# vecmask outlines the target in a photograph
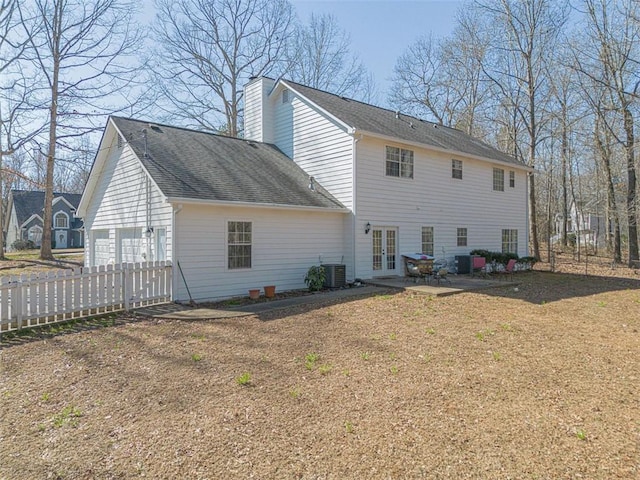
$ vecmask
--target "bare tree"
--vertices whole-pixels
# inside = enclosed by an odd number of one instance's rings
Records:
[[[335,17],[329,14],[312,14],[309,21],[308,25],[299,25],[292,38],[292,44],[288,54],[289,69],[286,76],[294,81],[339,95],[370,101],[373,93],[371,77],[364,65],[356,55],[352,54],[350,49],[351,41],[349,34],[339,26]]]
[[[485,64],[485,74],[494,81],[501,96],[509,99],[510,107],[520,120],[513,125],[521,125],[526,135],[526,153],[521,158],[530,166],[535,168],[538,160],[536,150],[541,140],[540,133],[548,119],[546,112],[549,99],[549,83],[547,63],[556,45],[560,33],[565,23],[567,15],[566,3],[562,1],[542,0],[490,0],[476,3],[479,12],[489,17],[494,30],[494,43],[492,47],[492,61]],[[534,256],[539,258],[540,254],[537,221],[535,181],[533,175],[529,175],[529,214],[530,240]]]
[[[14,177],[5,166],[5,158],[14,156],[19,149],[32,140],[39,130],[37,123],[29,114],[33,111],[26,106],[29,94],[28,87],[30,80],[26,78],[20,62],[23,57],[29,38],[20,34],[18,18],[18,4],[16,0],[0,0],[0,140],[0,260],[4,260],[4,223],[3,216],[6,204],[5,200],[11,184],[10,180]]]
[[[608,116],[599,115],[600,127],[606,127],[623,147],[627,174],[626,213],[628,240],[628,264],[633,267],[639,259],[638,228],[637,187],[635,143],[635,113],[637,96],[633,93],[637,82],[638,56],[640,52],[640,35],[637,22],[640,13],[638,2],[631,0],[614,1],[610,0],[584,0],[587,22],[587,37],[592,48],[588,50],[584,49],[576,53],[577,69],[595,85],[602,88],[608,97],[606,102],[617,115],[622,124],[622,132],[613,127]],[[601,147],[600,152],[606,152]]]
[[[287,0],[156,0],[157,14],[154,29],[156,43],[160,46],[155,55],[154,74],[157,78],[163,95],[168,104],[167,111],[175,121],[179,120],[187,125],[238,136],[242,111],[243,86],[250,77],[280,73],[284,68],[284,54],[292,29],[292,9]]]
[[[91,2],[80,0],[32,0],[21,4],[20,9],[22,26],[30,39],[30,56],[42,79],[48,113],[49,128],[46,152],[47,160],[45,198],[41,258],[52,259],[51,243],[52,207],[54,180],[54,168],[57,157],[57,148],[66,149],[72,146],[70,142],[102,127],[105,110],[114,111],[114,106],[109,104],[109,94],[133,87],[135,75],[140,67],[133,57],[142,40],[142,33],[138,26],[133,25],[135,5],[127,0],[95,0]]]
[[[490,84],[482,71],[490,41],[486,29],[482,28],[483,18],[471,15],[469,10],[461,9],[458,14],[456,27],[452,35],[437,41],[431,36],[421,38],[407,48],[394,67],[393,83],[389,101],[399,108],[419,116],[425,115],[438,123],[457,128],[475,136],[484,137],[484,132],[478,120],[479,111],[486,106]]]

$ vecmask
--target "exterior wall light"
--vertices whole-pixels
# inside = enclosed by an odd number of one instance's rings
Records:
[[[370,232],[371,228],[371,225],[368,221],[367,224],[365,226],[365,234],[368,234]]]

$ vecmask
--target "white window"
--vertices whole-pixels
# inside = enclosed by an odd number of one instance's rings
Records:
[[[463,170],[462,172],[463,165],[461,160],[452,159],[452,178],[457,179],[462,179],[463,177]]]
[[[29,228],[28,233],[28,240],[32,241],[36,247],[42,246],[41,245],[42,235],[43,231],[41,227],[39,226],[33,226]]]
[[[282,93],[282,102],[283,104],[291,102],[290,101],[290,92],[288,89],[284,89]]]
[[[509,174],[509,186],[510,188],[514,188],[515,186],[515,173],[514,171],[510,171]]]
[[[457,246],[461,247],[462,246],[467,246],[467,228],[457,228]]]
[[[65,229],[69,228],[69,219],[67,214],[63,212],[58,212],[54,217],[54,228],[59,229]]]
[[[240,221],[229,221],[227,227],[228,237],[227,243],[228,251],[228,269],[238,269],[251,268],[252,264],[252,223]]]
[[[512,253],[517,254],[518,248],[518,233],[517,229],[502,229],[502,253]]]
[[[504,170],[502,169],[497,168],[493,168],[493,190],[496,191],[504,191]]]
[[[430,226],[422,226],[422,246],[421,253],[433,256],[434,248],[434,227]]]
[[[386,175],[390,176],[406,178],[413,178],[414,162],[414,152],[410,150],[402,149],[398,147],[386,146]]]

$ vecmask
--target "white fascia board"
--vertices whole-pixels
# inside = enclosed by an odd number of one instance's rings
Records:
[[[354,134],[356,129],[339,118],[329,112],[312,101],[304,95],[298,91],[285,80],[281,80],[277,83],[280,83],[284,85],[289,89],[294,92],[300,97],[304,98],[307,103],[313,106],[313,107],[324,115],[330,118],[340,125],[349,133]],[[272,93],[276,90],[277,84],[272,91]]]
[[[457,157],[464,157],[490,163],[503,165],[515,169],[524,170],[528,172],[533,172],[533,168],[523,164],[516,164],[488,157],[481,156],[458,151],[435,146],[428,144],[406,140],[400,138],[367,131],[364,130],[354,129],[350,134],[354,136],[357,134],[389,141],[400,144],[404,144],[448,154],[449,155]]]
[[[37,214],[33,214],[26,220],[20,226],[20,228],[26,228],[25,225],[32,221],[35,218],[39,219],[43,224],[44,226],[44,224],[43,220],[41,216]]]
[[[111,146],[107,147],[105,145],[105,141],[111,128],[117,130],[111,117],[109,117],[101,138],[95,158],[93,163],[84,189],[77,209],[76,216],[81,218],[85,216],[87,209],[87,205],[92,195],[98,181],[99,176],[108,157]]]
[[[340,208],[301,206],[281,204],[243,202],[229,201],[209,200],[178,197],[167,197],[166,201],[173,204],[184,204],[205,205],[231,207],[280,209],[283,210],[295,210],[327,212],[342,213],[350,213],[349,209],[344,207]]]

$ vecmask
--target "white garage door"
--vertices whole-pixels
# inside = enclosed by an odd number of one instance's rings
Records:
[[[103,265],[108,264],[110,256],[109,253],[109,230],[92,231],[93,242],[92,266]]]
[[[146,261],[143,255],[146,250],[146,244],[143,240],[142,231],[141,229],[122,229],[119,233],[119,259],[121,263],[137,263]]]

